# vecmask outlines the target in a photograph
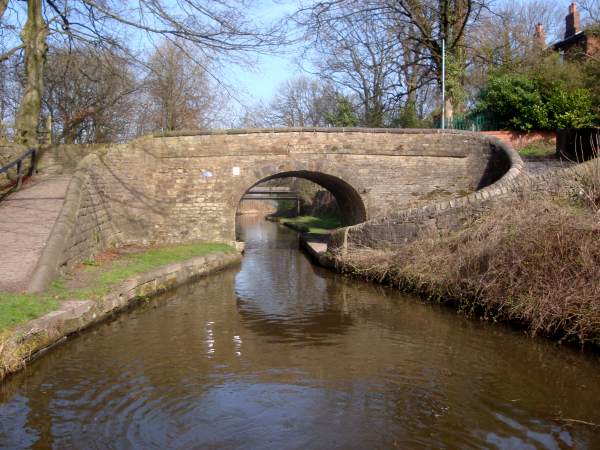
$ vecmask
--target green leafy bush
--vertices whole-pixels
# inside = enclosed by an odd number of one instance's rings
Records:
[[[504,75],[497,77],[491,77],[485,89],[481,92],[477,110],[493,117],[504,127],[513,129],[524,130],[542,129],[547,127],[547,114],[542,97],[534,81],[523,75]]]
[[[561,129],[568,128],[583,128],[593,126],[595,122],[596,116],[591,95],[587,89],[574,89],[569,91],[563,83],[556,83],[549,92],[546,101],[549,122],[553,124],[553,128]]]
[[[326,113],[326,122],[330,125],[336,127],[354,127],[358,125],[358,118],[355,113],[351,102],[346,98],[341,95],[338,99],[337,109],[336,109],[335,113]]]
[[[570,88],[565,82],[558,80],[549,83],[540,77],[534,77],[522,74],[506,74],[491,77],[486,87],[480,94],[476,108],[476,113],[482,113],[496,119],[502,128],[521,130],[525,131],[564,128],[579,128],[592,126],[597,122],[597,117],[589,90],[581,88]]]

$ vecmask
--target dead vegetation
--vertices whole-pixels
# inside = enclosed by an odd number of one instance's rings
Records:
[[[395,285],[405,290],[415,291],[435,300],[453,302],[464,312],[481,316],[489,320],[511,321],[526,326],[532,334],[543,334],[581,343],[600,344],[600,228],[598,212],[600,203],[600,164],[594,162],[578,181],[580,191],[577,200],[558,200],[540,196],[517,200],[500,206],[459,232],[443,236],[430,235],[394,250],[378,250],[362,248],[350,248],[342,260],[347,270],[370,279]]]

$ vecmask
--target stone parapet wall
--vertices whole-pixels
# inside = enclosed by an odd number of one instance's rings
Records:
[[[92,258],[99,252],[120,242],[119,233],[113,228],[111,218],[106,204],[101,181],[91,168],[82,169],[77,173],[81,178],[81,193],[80,200],[73,226],[63,258],[60,265],[69,268],[84,260]],[[96,156],[91,156],[90,162],[94,160]]]
[[[303,177],[317,183],[332,192],[346,217],[347,225],[387,215],[392,211],[463,197],[497,180],[510,168],[510,160],[505,149],[481,134],[448,130],[343,129],[318,129],[244,130],[191,132],[165,136],[142,138],[127,144],[111,146],[99,150],[99,163],[94,166],[96,176],[106,188],[103,193],[115,228],[121,231],[125,242],[145,244],[154,243],[174,243],[195,240],[232,242],[235,235],[235,215],[240,199],[248,189],[260,182],[283,176]]]
[[[444,204],[479,195],[490,195],[486,187],[504,178],[516,176],[522,162],[513,149],[497,140],[477,133],[447,130],[367,129],[312,128],[304,129],[200,131],[178,133],[174,135],[141,138],[126,144],[94,147],[95,154],[85,158],[88,173],[91,205],[79,219],[97,221],[101,225],[78,225],[84,236],[95,235],[91,230],[100,229],[103,245],[111,240],[141,245],[176,243],[198,240],[231,243],[235,240],[235,216],[240,200],[248,189],[264,180],[288,176],[300,177],[318,183],[334,195],[347,225],[393,216],[397,212],[433,204]],[[68,245],[67,261],[79,259],[93,248],[87,236]],[[106,221],[110,219],[111,231],[104,237]],[[98,207],[104,212],[91,214]]]

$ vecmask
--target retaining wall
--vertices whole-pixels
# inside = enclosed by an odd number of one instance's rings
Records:
[[[490,144],[507,159],[505,163],[509,168],[499,180],[471,194],[458,198],[430,204],[422,207],[406,209],[372,220],[357,225],[336,230],[330,237],[328,248],[331,252],[343,251],[349,246],[362,246],[374,248],[387,248],[407,243],[428,232],[437,232],[441,233],[460,228],[467,222],[474,219],[492,206],[494,202],[513,195],[515,187],[519,184],[519,180],[528,178],[524,171],[523,161],[511,146],[497,138],[489,137]]]

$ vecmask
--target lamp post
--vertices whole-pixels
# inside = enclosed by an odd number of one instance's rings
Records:
[[[443,38],[442,41],[442,111],[441,128],[445,130],[445,68],[445,38]]]

